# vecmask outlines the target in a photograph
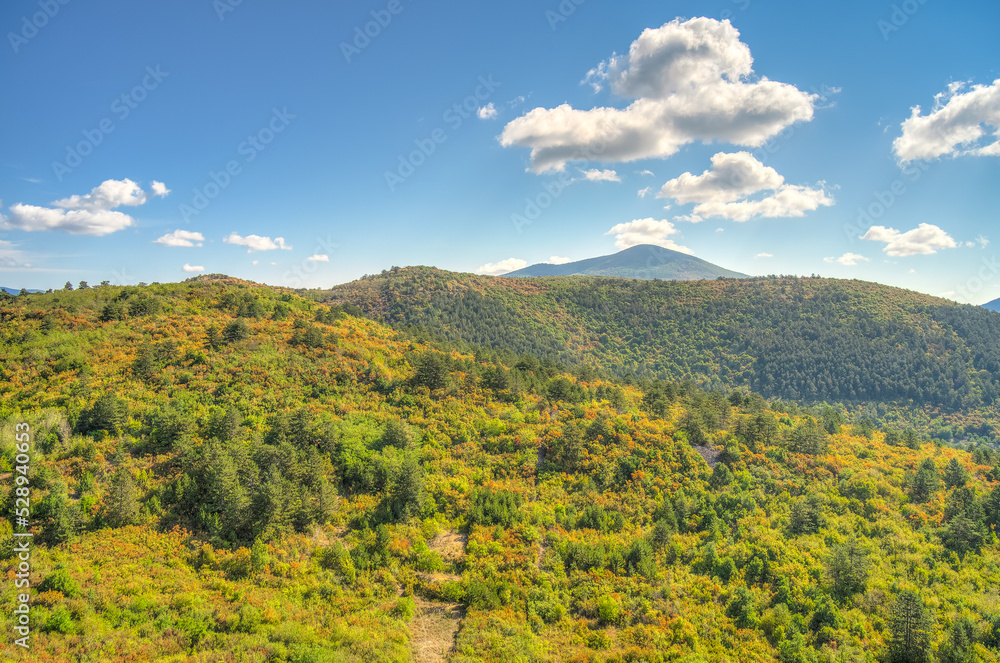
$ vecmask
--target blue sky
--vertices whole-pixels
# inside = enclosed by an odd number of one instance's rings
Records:
[[[978,304],[1000,296],[999,236],[994,236],[1000,192],[1000,39],[1000,4],[968,1],[778,3],[759,0],[615,3],[590,0],[429,3],[418,0],[275,3],[187,0],[166,4],[117,1],[13,0],[0,7],[0,83],[6,92],[0,133],[0,285],[54,289],[69,281],[126,283],[182,280],[202,269],[278,285],[323,288],[397,265],[429,264],[452,270],[490,272],[553,259],[583,259],[646,241],[684,250],[728,268],[754,274],[811,274],[878,281]]]

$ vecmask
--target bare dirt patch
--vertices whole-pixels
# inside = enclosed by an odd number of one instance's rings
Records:
[[[438,535],[428,542],[428,548],[433,551],[438,553],[446,563],[453,563],[461,561],[464,556],[465,547],[467,542],[467,535],[450,530],[448,530]]]
[[[428,601],[419,597],[414,597],[416,612],[411,627],[414,660],[420,663],[442,663],[447,661],[449,653],[454,649],[455,639],[466,609],[460,604],[445,603]]]

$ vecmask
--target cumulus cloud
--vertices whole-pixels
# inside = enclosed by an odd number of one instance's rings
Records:
[[[493,102],[491,102],[484,107],[480,107],[477,112],[477,116],[481,119],[487,120],[497,118],[498,112]]]
[[[931,159],[944,156],[1000,156],[1000,78],[989,85],[975,85],[964,92],[967,82],[956,82],[948,86],[948,90],[935,96],[934,106],[927,115],[923,115],[920,105],[911,108],[911,116],[901,124],[902,134],[893,142],[893,149],[897,159],[902,163],[918,159]]]
[[[715,202],[730,202],[764,189],[775,190],[784,183],[784,178],[772,168],[765,166],[750,154],[742,151],[735,153],[717,153],[711,158],[712,168],[697,176],[687,172],[664,184],[658,196],[662,198],[672,198],[681,204]]]
[[[223,242],[246,247],[248,249],[247,254],[254,251],[285,250],[290,250],[294,247],[286,244],[284,238],[278,237],[273,240],[269,237],[260,236],[252,234],[244,237],[234,232],[223,239]]]
[[[883,250],[888,256],[899,257],[935,254],[939,249],[956,248],[958,243],[939,227],[933,224],[921,223],[917,228],[904,232],[882,226],[872,226],[860,239],[885,243]]]
[[[638,197],[644,198],[648,195],[653,192],[653,187],[646,187],[641,189],[637,192]]]
[[[621,180],[619,174],[614,170],[589,169],[591,170],[587,170],[581,171],[585,179],[589,181],[599,181],[620,182]]]
[[[193,266],[189,264],[185,264],[182,268],[184,272],[193,273],[200,273],[205,271],[205,266]]]
[[[697,222],[714,216],[742,222],[757,218],[799,217],[822,206],[831,206],[834,202],[822,186],[816,188],[786,184],[784,178],[772,168],[765,166],[748,152],[718,153],[711,158],[712,168],[697,176],[687,172],[664,184],[657,197],[672,199],[681,204],[696,203],[691,214],[677,217],[678,220]],[[768,191],[763,197],[750,200],[749,196]]]
[[[322,254],[316,254],[306,258],[307,261],[316,262],[329,262],[330,260],[328,255]]]
[[[156,243],[172,247],[199,247],[203,246],[204,236],[199,232],[195,232],[179,229],[164,235],[153,241]]]
[[[73,234],[100,236],[112,233],[134,225],[135,221],[131,216],[113,210],[121,206],[139,206],[148,202],[149,196],[140,186],[130,179],[120,180],[107,180],[87,194],[73,196],[51,202],[54,207],[43,207],[19,203],[10,207],[11,217],[0,217],[0,229],[25,231],[29,232],[57,230]],[[154,195],[166,196],[169,192],[162,183],[153,182]]]
[[[133,218],[121,212],[102,210],[95,211],[85,210],[69,210],[46,208],[31,205],[15,204],[10,209],[12,216],[3,223],[3,228],[21,230],[28,232],[58,230],[73,234],[101,236],[122,230],[135,224]]]
[[[668,237],[679,232],[670,221],[648,218],[617,224],[604,234],[616,236],[615,244],[618,249],[623,250],[638,245],[651,244],[688,254],[694,254],[690,248],[678,244]]]
[[[848,252],[839,257],[827,257],[823,260],[828,263],[838,263],[844,266],[855,266],[861,262],[869,262],[870,260],[866,257],[850,252]]]
[[[573,261],[572,259],[567,257],[551,256],[547,262],[548,264],[559,265],[566,264]]]
[[[172,190],[168,189],[164,183],[154,180],[151,184],[151,188],[155,196],[166,197]]]
[[[521,269],[529,266],[526,260],[515,258],[509,258],[495,263],[490,263],[483,265],[476,270],[476,274],[497,276]]]
[[[631,102],[626,108],[601,107],[583,111],[564,104],[554,108],[536,108],[506,125],[499,139],[503,146],[531,147],[531,171],[563,170],[567,161],[594,160],[605,162],[625,162],[645,158],[667,158],[689,143],[718,141],[757,148],[792,123],[812,120],[817,97],[791,85],[753,76],[751,49],[740,41],[740,33],[728,22],[701,17],[683,21],[677,19],[655,29],[646,29],[631,46],[627,55],[616,54],[588,73],[587,79],[597,90],[607,84],[614,95]]]
[[[136,183],[128,178],[123,180],[107,180],[87,194],[83,195],[75,195],[65,199],[54,201],[53,206],[69,209],[98,210],[109,210],[121,206],[137,206],[145,204],[149,199],[148,194]],[[166,195],[167,190],[162,183],[154,182],[153,186],[156,195]]]

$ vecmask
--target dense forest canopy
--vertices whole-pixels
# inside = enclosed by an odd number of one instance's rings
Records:
[[[501,332],[509,321],[517,353],[428,341],[356,315],[358,309],[318,304],[293,293],[220,278],[145,287],[102,287],[0,298],[0,558],[13,565],[15,426],[31,426],[32,650],[28,655],[3,639],[4,658],[37,661],[619,661],[750,662],[1000,661],[1000,453],[989,444],[958,447],[837,410],[771,400],[748,389],[762,359],[746,353],[768,344],[738,324],[756,311],[787,322],[804,345],[786,341],[788,385],[805,375],[790,359],[839,334],[849,349],[867,328],[932,349],[926,371],[900,389],[939,388],[946,367],[987,365],[995,355],[965,336],[992,333],[992,322],[936,300],[879,288],[828,281],[760,280],[755,296],[724,280],[677,290],[672,284],[576,281],[518,282],[494,294],[494,280],[429,273],[385,289],[377,278],[354,285],[357,305],[397,322],[438,320],[441,335],[472,329],[472,305]],[[603,373],[614,356],[638,362],[649,335],[691,339],[683,349],[650,354],[657,378],[627,383]],[[691,376],[724,360],[736,389],[712,390],[664,375]],[[985,402],[993,376],[952,373],[957,393]],[[0,630],[12,634],[16,589],[9,580],[0,585]],[[836,334],[823,307],[859,311]],[[584,353],[600,366],[566,366]],[[867,347],[868,362],[894,361]],[[653,306],[664,312],[642,327]]]
[[[396,325],[417,325],[451,341],[507,349],[573,365],[587,363],[619,377],[677,380],[690,379],[711,390],[749,389],[767,396],[802,401],[853,404],[889,403],[967,412],[994,408],[1000,395],[1000,316],[984,309],[869,282],[814,278],[776,277],[683,282],[584,277],[508,279],[454,273],[423,267],[393,270],[311,295],[320,299],[359,306],[368,316]],[[979,431],[990,435],[992,426]]]

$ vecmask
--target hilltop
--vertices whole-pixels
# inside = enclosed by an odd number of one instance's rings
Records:
[[[615,254],[561,264],[540,263],[503,275],[507,277],[566,276],[575,275],[604,276],[643,279],[683,280],[715,279],[720,277],[731,278],[744,278],[748,275],[725,269],[696,257],[654,245],[639,245],[621,251]]]

